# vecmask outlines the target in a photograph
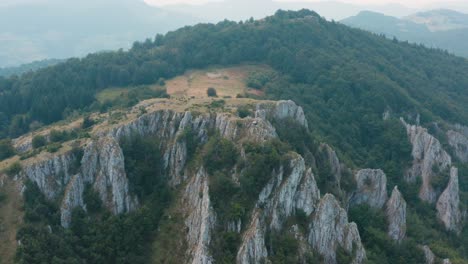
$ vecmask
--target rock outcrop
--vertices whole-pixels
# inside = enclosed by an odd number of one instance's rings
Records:
[[[412,151],[413,161],[413,166],[407,171],[406,180],[413,182],[419,177],[422,179],[422,183],[419,196],[422,200],[432,203],[436,202],[437,195],[431,184],[431,180],[435,175],[433,169],[434,167],[438,167],[439,171],[447,170],[451,165],[451,158],[443,148],[438,140],[427,132],[427,129],[418,126],[406,124],[403,119],[402,121],[405,126],[411,143],[413,147]]]
[[[315,182],[314,177],[310,168],[306,168],[303,158],[296,154],[290,161],[290,173],[285,175],[283,167],[279,172],[273,172],[274,177],[261,192],[249,225],[243,236],[241,245],[237,255],[237,263],[259,263],[268,257],[268,252],[265,245],[265,236],[267,229],[280,230],[284,222],[299,209],[303,211],[308,215],[315,211],[315,207],[320,197],[320,193]]]
[[[434,264],[436,258],[434,254],[431,250],[427,245],[425,245],[421,247],[424,253],[426,262],[424,263],[429,264]]]
[[[328,167],[333,178],[333,182],[334,186],[337,190],[341,190],[341,180],[343,173],[344,167],[340,162],[336,153],[330,146],[324,143],[322,143],[319,147],[319,152],[321,157],[319,157],[319,161],[324,164],[317,164],[317,166],[326,166]]]
[[[81,161],[81,170],[79,174],[74,175],[71,181],[66,186],[61,206],[61,222],[63,227],[68,227],[71,219],[71,210],[76,207],[80,206],[85,208],[83,197],[83,192],[86,184],[90,184],[99,195],[105,207],[115,214],[125,213],[133,210],[138,206],[138,202],[135,196],[131,195],[129,191],[129,185],[124,166],[124,157],[121,149],[116,139],[109,137],[103,137],[90,143],[85,147],[83,157]]]
[[[366,257],[366,253],[362,244],[356,224],[348,222],[347,214],[345,210],[341,208],[338,202],[334,196],[330,194],[326,194],[321,200],[312,221],[310,228],[311,229],[308,240],[312,247],[320,253],[324,258],[325,263],[336,264],[336,250],[340,247],[349,253],[354,253],[353,259],[353,263],[363,263]]]
[[[406,202],[396,186],[395,187],[392,192],[391,196],[386,205],[386,211],[387,221],[389,225],[388,230],[388,234],[390,238],[400,243],[405,238],[406,232]]]
[[[187,186],[184,193],[184,204],[186,205],[186,209],[189,213],[185,222],[188,232],[187,236],[189,263],[196,264],[209,264],[213,262],[209,252],[209,247],[211,240],[211,234],[216,220],[213,208],[212,207],[209,195],[208,176],[203,168],[200,168],[194,177],[190,181]]]
[[[385,174],[382,170],[365,169],[357,171],[355,178],[357,185],[357,191],[353,195],[351,199],[351,205],[367,204],[371,207],[379,209],[383,207],[388,198],[387,191],[387,179]]]
[[[20,177],[25,177],[36,183],[39,188],[48,199],[55,199],[64,189],[70,180],[72,175],[70,175],[70,168],[76,157],[71,153],[59,154],[61,155],[50,156],[48,155],[39,159],[33,163],[23,166],[23,170],[21,173]]]
[[[437,217],[442,221],[445,226],[447,230],[454,231],[460,234],[461,230],[461,216],[460,207],[459,190],[458,169],[452,166],[450,173],[450,180],[448,186],[440,196],[437,202],[436,209],[437,207]]]
[[[456,156],[460,161],[465,163],[468,162],[468,137],[456,131],[450,130],[447,133],[448,143],[453,147]]]

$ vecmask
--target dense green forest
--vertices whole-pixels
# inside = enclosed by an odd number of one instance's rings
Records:
[[[135,43],[129,52],[120,51],[92,54],[82,59],[71,59],[64,63],[18,77],[0,78],[0,129],[3,137],[12,137],[28,131],[30,122],[36,121],[46,124],[62,119],[76,109],[87,110],[96,105],[95,94],[100,90],[108,87],[150,84],[162,78],[169,78],[191,68],[199,68],[211,65],[228,65],[246,62],[267,63],[285,76],[284,83],[278,82],[278,89],[271,96],[285,98],[298,91],[305,95],[302,104],[319,103],[337,111],[355,109],[362,113],[379,114],[388,108],[394,111],[419,111],[425,120],[431,118],[430,114],[452,121],[466,120],[468,113],[462,106],[467,99],[466,91],[468,62],[464,59],[448,55],[444,52],[405,43],[393,42],[378,36],[324,20],[312,11],[303,10],[298,12],[280,11],[275,15],[260,21],[232,22],[226,21],[215,24],[202,24],[192,27],[186,27],[151,40]],[[304,93],[309,90],[316,90],[316,93]]]

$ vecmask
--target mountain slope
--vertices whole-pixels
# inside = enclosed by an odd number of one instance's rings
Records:
[[[104,50],[112,50],[130,47],[133,41],[153,36],[157,33],[164,33],[170,30],[199,21],[188,16],[166,11],[146,5],[143,1],[125,0],[111,1],[107,0],[93,1],[88,0],[70,3],[56,0],[50,0],[43,3],[29,3],[0,7],[0,22],[3,26],[0,35],[1,42],[0,47],[0,67],[15,66],[37,60],[56,58],[66,58],[85,55],[89,53]]]
[[[423,44],[429,47],[447,50],[457,55],[468,57],[468,50],[464,44],[468,39],[467,37],[468,33],[468,15],[449,10],[435,10],[433,11],[418,13],[400,19],[395,17],[387,16],[383,14],[366,11],[361,12],[357,15],[340,21],[346,25],[366,30],[379,34],[384,34],[390,37],[395,37],[401,40],[419,44]]]
[[[296,12],[280,11],[266,19],[239,23],[226,21],[183,28],[150,41],[135,44],[131,50],[94,54],[19,77],[0,79],[0,105],[4,136],[14,136],[34,131],[14,140],[1,140],[6,159],[0,165],[10,176],[26,183],[24,223],[19,234],[23,245],[18,252],[20,258],[30,263],[43,251],[43,263],[55,258],[65,261],[112,262],[200,263],[224,262],[257,263],[266,259],[276,263],[320,262],[331,263],[372,263],[423,263],[426,250],[431,250],[438,260],[448,258],[455,263],[466,263],[467,242],[466,213],[468,186],[466,158],[468,146],[466,130],[468,93],[467,60],[440,51],[391,40],[325,20],[312,11],[303,10]],[[224,91],[241,79],[222,74],[247,63],[258,65],[247,67],[245,83],[258,91],[253,95],[240,92],[236,97],[252,97],[276,101],[258,101],[242,98],[207,98],[207,94],[186,91],[192,87],[200,90],[219,89],[219,96],[232,95]],[[198,80],[199,70],[208,67],[203,88]],[[164,88],[174,98],[139,101],[149,97],[164,97]],[[65,116],[69,119],[57,124],[52,124]],[[244,86],[235,84],[236,91],[242,91]],[[178,82],[183,92],[173,88]],[[38,130],[39,122],[47,126]]]

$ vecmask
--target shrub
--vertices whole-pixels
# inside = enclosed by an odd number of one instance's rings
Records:
[[[5,171],[6,174],[11,177],[16,175],[21,172],[22,168],[21,164],[18,162],[14,162],[13,164],[8,167]]]
[[[47,140],[44,136],[40,135],[35,135],[32,140],[32,144],[33,148],[37,149],[38,148],[45,146],[47,144]]]
[[[261,71],[256,72],[251,72],[247,78],[246,83],[248,87],[256,89],[260,89],[264,87],[267,83],[273,79],[275,74],[271,71]]]
[[[207,95],[210,97],[217,97],[217,92],[215,88],[211,87],[207,89]]]
[[[61,149],[62,145],[59,143],[51,143],[53,144],[49,144],[46,148],[47,151],[51,153],[54,153]]]
[[[95,123],[94,120],[91,119],[89,115],[88,115],[84,117],[82,125],[82,128],[85,129],[92,127],[94,124]]]
[[[98,193],[94,190],[91,184],[87,184],[85,187],[83,194],[83,198],[85,205],[86,203],[86,208],[89,212],[94,213],[95,213],[99,212],[102,206],[102,203]]]
[[[237,150],[232,142],[228,140],[215,136],[207,144],[205,150],[204,165],[208,172],[212,173],[217,170],[228,169],[232,168],[237,161]]]
[[[252,111],[250,111],[250,109],[246,106],[240,106],[237,110],[238,116],[241,118],[245,118],[251,115],[252,115]]]
[[[15,150],[12,144],[11,140],[7,139],[2,139],[4,140],[0,140],[0,160],[3,160],[15,155]]]
[[[0,203],[4,202],[7,198],[7,195],[4,193],[0,191]]]

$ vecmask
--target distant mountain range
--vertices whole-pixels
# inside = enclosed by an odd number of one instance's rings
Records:
[[[64,61],[65,60],[55,59],[46,59],[44,60],[36,61],[18,66],[10,67],[0,68],[0,77],[9,77],[13,75],[20,75],[31,71],[35,71],[39,69],[55,65],[59,63]]]
[[[385,35],[390,38],[395,37],[400,40],[406,40],[410,42],[423,44],[430,47],[443,49],[460,56],[468,57],[468,14],[465,14],[451,10],[442,9],[416,13],[402,18],[389,16],[379,13],[368,11],[364,11],[355,16],[340,21],[346,25]]]
[[[87,0],[77,1],[43,0],[35,3],[31,1],[18,4],[0,5],[0,67],[15,66],[33,61],[51,58],[66,58],[76,56],[82,56],[92,52],[130,47],[133,41],[153,37],[158,33],[164,33],[182,26],[195,23],[201,21],[185,14],[183,15],[147,5],[143,1],[131,0]]]

